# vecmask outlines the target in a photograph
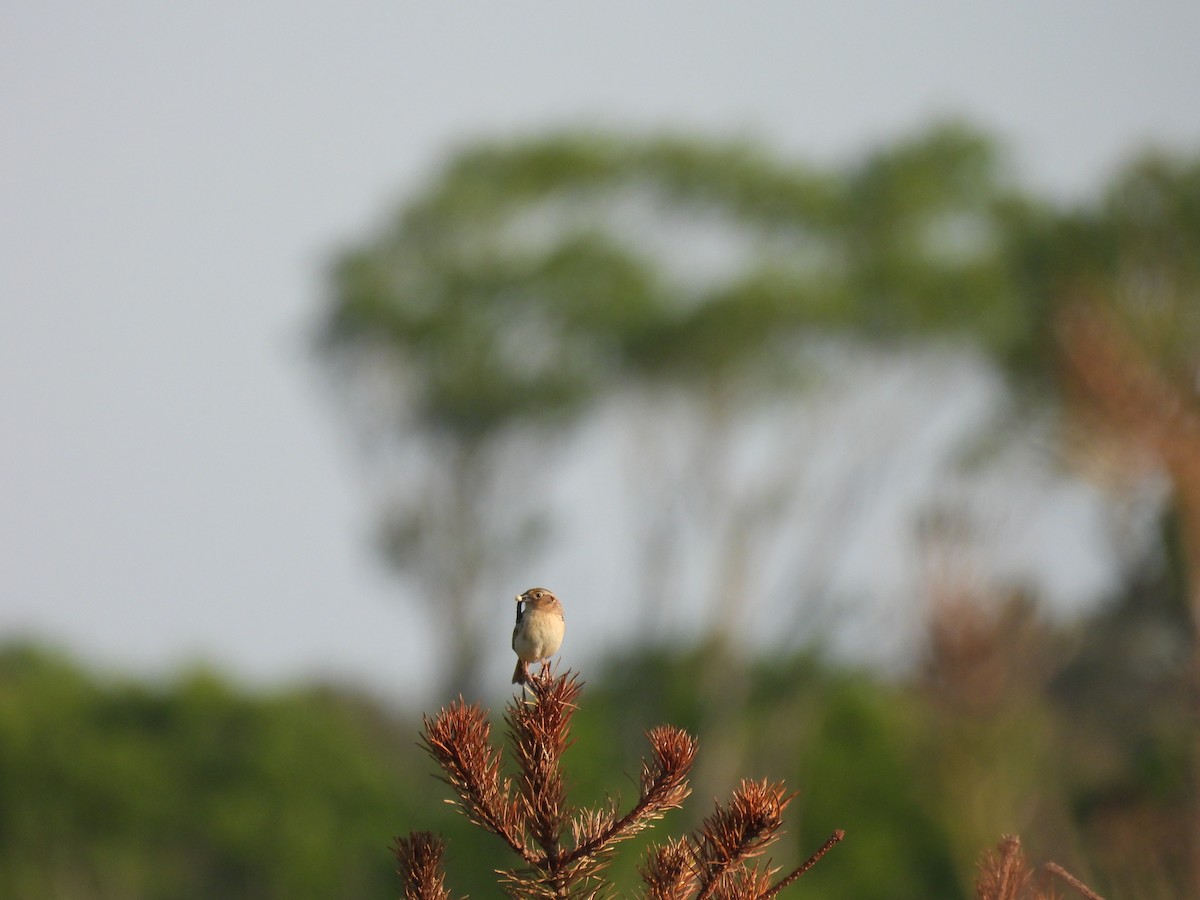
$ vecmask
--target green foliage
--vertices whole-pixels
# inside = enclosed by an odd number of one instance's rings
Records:
[[[697,771],[692,802],[667,816],[661,833],[686,833],[743,777],[784,781],[796,791],[784,839],[771,850],[777,865],[794,867],[835,828],[846,829],[846,843],[803,878],[802,894],[814,898],[952,898],[970,896],[975,857],[1001,831],[1020,828],[1039,857],[1059,857],[1083,873],[1101,872],[1110,882],[1134,872],[1147,885],[1172,861],[1189,791],[1186,667],[1147,679],[1136,654],[1094,673],[1119,631],[1151,629],[1158,620],[1133,604],[1095,620],[1078,655],[1045,692],[1025,676],[1037,657],[1010,661],[1010,688],[979,705],[969,672],[951,686],[953,702],[919,683],[892,683],[830,666],[811,654],[739,662],[711,646],[671,652],[644,648],[602,666],[576,716],[562,766],[573,801],[600,806],[615,792],[626,806],[636,797],[647,729],[669,722],[699,735],[699,760],[729,757],[706,777]],[[98,678],[45,651],[17,644],[0,651],[0,896],[89,898],[394,896],[398,892],[388,841],[419,826],[446,835],[449,887],[454,895],[495,896],[495,870],[512,864],[503,841],[469,826],[445,801],[449,792],[415,742],[418,726],[361,697],[314,688],[248,695],[209,673],[195,673],[164,687]],[[614,861],[610,877],[625,897],[641,882],[634,868],[649,838],[639,835]],[[731,717],[714,717],[713,683],[735,683],[741,702]]]
[[[404,789],[403,754],[398,754],[396,724],[369,707],[317,689],[259,697],[242,694],[211,674],[195,673],[166,688],[94,680],[61,658],[29,647],[13,646],[0,653],[0,895],[11,897],[130,897],[149,898],[386,896],[395,885],[386,850],[391,829],[420,795]]]
[[[871,338],[972,336],[1002,353],[1028,338],[1031,327],[1007,264],[1005,211],[1014,202],[991,141],[962,125],[941,125],[843,168],[820,172],[781,161],[747,144],[577,133],[474,146],[458,154],[388,230],[344,255],[333,279],[334,292],[325,331],[328,348],[352,355],[368,345],[402,359],[419,421],[468,438],[522,419],[551,418],[578,411],[629,377],[697,380],[758,371],[794,354],[794,339],[816,330],[851,331]],[[696,285],[672,276],[679,254],[657,239],[673,231],[684,233],[700,221],[742,251],[732,272]]]
[[[1004,229],[1014,202],[992,143],[963,125],[942,124],[850,164],[823,170],[782,160],[753,145],[665,136],[638,137],[582,132],[476,144],[458,152],[384,228],[342,253],[332,274],[330,296],[321,331],[326,359],[344,378],[367,433],[385,432],[397,455],[410,464],[400,485],[388,485],[381,532],[387,557],[439,611],[451,691],[477,691],[480,611],[489,585],[502,581],[537,541],[546,474],[557,457],[553,438],[612,397],[663,391],[708,409],[712,434],[728,435],[738,404],[728,398],[794,390],[812,360],[803,350],[831,335],[881,342],[978,339],[996,353],[1013,355],[1039,331],[1017,293]]]
[[[383,515],[389,559],[441,610],[453,689],[473,692],[482,637],[474,627],[487,585],[500,582],[536,543],[546,474],[559,457],[554,439],[612,397],[673,398],[700,410],[714,445],[736,433],[739,413],[757,402],[789,398],[812,368],[806,350],[836,342],[924,348],[949,342],[981,349],[1042,407],[1063,397],[1063,308],[1076,301],[1106,304],[1154,363],[1193,396],[1200,345],[1200,162],[1149,154],[1118,173],[1101,200],[1069,208],[1029,194],[1013,183],[998,142],[960,122],[940,123],[833,166],[816,167],[781,158],[747,142],[579,131],[475,143],[455,153],[383,229],[344,252],[333,272],[322,334],[327,360],[356,375],[344,383],[384,403],[364,409],[367,429],[398,423],[393,442],[411,465]],[[633,508],[632,527],[654,527],[655,509]],[[647,481],[670,484],[672,472],[646,472]]]
[[[998,143],[963,124],[950,121],[880,147],[860,160],[821,170],[781,159],[752,144],[673,136],[643,137],[580,131],[473,145],[456,154],[388,229],[345,255],[335,274],[325,333],[328,347],[353,354],[364,339],[404,359],[422,421],[463,434],[479,434],[517,420],[575,413],[625,378],[683,378],[692,383],[757,369],[795,351],[794,337],[830,331],[868,340],[959,339],[978,344],[1022,373],[1048,374],[1053,308],[1081,291],[1102,294],[1129,311],[1162,354],[1180,366],[1194,362],[1200,321],[1200,162],[1149,153],[1116,175],[1101,203],[1061,208],[1024,193],[1008,178]],[[664,245],[663,234],[685,241],[696,222],[711,225],[738,254],[731,272],[690,281],[674,277],[680,248]]]
[[[864,679],[845,678],[826,685],[811,729],[796,747],[807,796],[805,811],[806,834],[819,830],[819,821],[842,814],[846,830],[862,842],[861,855],[853,862],[842,860],[827,873],[812,872],[814,896],[900,898],[967,896],[968,874],[956,865],[948,832],[954,822],[939,817],[930,797],[928,779],[930,774],[921,740],[927,716],[919,699],[900,691],[893,692]]]

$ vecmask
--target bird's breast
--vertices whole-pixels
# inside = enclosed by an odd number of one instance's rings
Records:
[[[550,612],[527,610],[514,634],[513,647],[520,659],[530,662],[548,658],[556,653],[563,639],[564,623],[562,616]]]

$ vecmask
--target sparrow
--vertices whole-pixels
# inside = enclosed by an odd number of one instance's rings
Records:
[[[563,640],[565,624],[562,604],[552,592],[543,588],[532,588],[516,596],[516,622],[512,637],[512,647],[519,658],[512,679],[512,684],[523,684],[529,681],[529,663],[546,660],[557,652]]]

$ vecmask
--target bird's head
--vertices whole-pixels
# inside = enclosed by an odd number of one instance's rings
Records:
[[[548,603],[554,602],[556,598],[552,592],[545,588],[535,587],[527,590],[521,594],[516,595],[515,601],[518,605],[523,604],[535,606],[541,606]]]

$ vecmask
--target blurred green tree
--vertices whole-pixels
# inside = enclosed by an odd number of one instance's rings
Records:
[[[367,434],[380,435],[384,457],[399,462],[403,474],[389,485],[381,542],[388,556],[439,614],[451,691],[474,689],[482,644],[480,609],[544,529],[543,488],[571,425],[613,398],[634,399],[631,427],[644,429],[629,473],[637,508],[631,517],[643,555],[637,595],[668,603],[680,538],[677,510],[687,507],[718,548],[704,589],[714,635],[727,633],[762,550],[751,537],[778,523],[795,491],[797,452],[787,445],[750,490],[738,484],[732,463],[746,415],[812,373],[814,347],[849,337],[883,347],[970,336],[1004,358],[1020,356],[1036,331],[1013,276],[1005,233],[1015,201],[992,142],[963,126],[949,123],[888,147],[842,170],[814,171],[772,158],[753,146],[673,138],[642,139],[580,133],[476,145],[458,153],[394,222],[340,257],[322,330],[323,346]],[[667,400],[684,404],[695,427],[664,437],[657,428]]]
[[[395,882],[385,847],[398,818],[435,804],[433,786],[405,779],[412,731],[363,701],[320,688],[252,697],[211,674],[196,672],[167,687],[97,679],[57,655],[23,644],[0,648],[0,896],[91,898],[316,898],[389,895]]]
[[[697,789],[707,794],[735,765],[739,716],[753,690],[730,644],[737,623],[752,617],[773,541],[797,539],[786,517],[798,514],[796,446],[786,443],[756,462],[751,480],[736,463],[753,417],[787,410],[824,359],[853,346],[906,354],[958,341],[1000,365],[1021,398],[1062,416],[1066,459],[1110,487],[1140,485],[1154,471],[1167,476],[1172,577],[1161,589],[1182,591],[1190,629],[1190,731],[1194,744],[1187,892],[1200,883],[1200,728],[1196,728],[1200,690],[1200,506],[1200,163],[1150,153],[1118,173],[1102,202],[1067,208],[1017,190],[993,141],[965,126],[945,123],[828,170],[798,166],[743,143],[576,133],[474,145],[457,154],[391,224],[343,255],[334,273],[322,344],[361,421],[402,475],[389,491],[382,542],[393,561],[435,608],[450,662],[447,691],[473,691],[490,616],[479,614],[509,570],[545,533],[547,484],[574,428],[615,403],[632,433],[630,522],[643,558],[627,589],[652,612],[685,592],[704,625],[696,630],[710,660],[688,687],[706,700],[698,730],[707,747]],[[979,775],[970,737],[980,721],[957,706],[944,713],[940,782],[953,785]],[[1046,714],[1028,704],[1046,688],[1049,671],[1040,679],[1018,679],[987,716],[998,733]],[[823,521],[812,553],[788,546],[794,565],[822,564],[858,522]],[[1050,754],[1044,735],[1028,745],[1027,766],[1043,765]],[[842,508],[851,508],[861,473],[850,472]],[[687,530],[703,532],[698,555],[683,548]],[[685,423],[665,438],[661,425],[668,410]],[[697,557],[706,567],[701,578],[680,576]],[[1066,816],[1061,795],[1046,801],[1056,817]],[[948,675],[930,672],[926,688]],[[788,621],[775,634],[795,634]]]
[[[1176,839],[1158,840],[1129,825],[1141,800],[1125,804],[1123,831],[1144,834],[1149,856],[1168,874],[1171,889],[1188,896],[1200,893],[1200,408],[1200,158],[1184,159],[1151,152],[1127,167],[1113,183],[1099,208],[1062,218],[1038,255],[1044,290],[1062,299],[1054,317],[1068,419],[1074,427],[1075,457],[1111,488],[1128,492],[1156,476],[1167,487],[1161,542],[1152,547],[1151,561],[1167,571],[1148,592],[1144,559],[1126,593],[1137,598],[1136,608],[1126,604],[1123,618],[1125,640],[1142,631],[1149,612],[1165,638],[1160,645],[1189,647],[1184,666],[1170,660],[1165,668],[1177,674],[1174,686],[1131,669],[1131,684],[1161,682],[1141,696],[1139,732],[1149,732],[1141,757],[1162,755],[1148,748],[1180,745],[1180,728],[1153,721],[1152,710],[1172,706],[1190,745],[1190,776],[1179,778],[1176,752],[1168,753],[1164,781],[1182,786],[1181,802],[1168,803]],[[1110,845],[1140,843],[1109,837]]]

